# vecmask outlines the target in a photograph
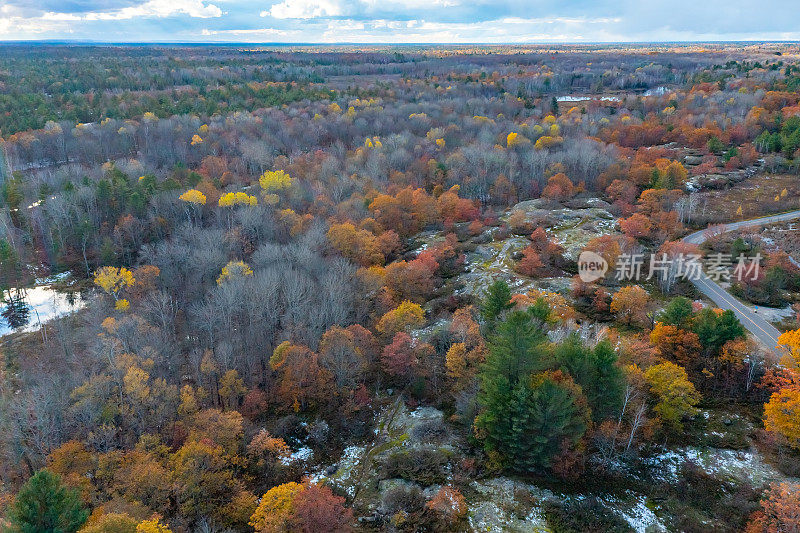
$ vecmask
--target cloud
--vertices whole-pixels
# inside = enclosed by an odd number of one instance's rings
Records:
[[[3,0],[4,4],[15,8],[24,13],[34,14],[45,12],[72,13],[102,12],[119,10],[128,7],[132,7],[142,3],[142,0]]]
[[[344,2],[337,0],[284,0],[283,2],[273,5],[270,10],[261,12],[260,16],[264,17],[269,16],[276,19],[305,19],[340,16],[345,13],[345,9]]]
[[[497,43],[708,40],[790,40],[800,38],[800,11],[786,9],[786,0],[762,0],[756,5],[750,0],[672,0],[668,3],[643,3],[639,0],[272,0],[262,0],[0,0],[0,39],[53,38],[147,41],[181,40],[190,41],[240,40],[245,41],[407,43]]]
[[[63,2],[55,0],[46,0],[40,3],[26,0],[13,0],[0,6],[0,35],[8,39],[74,36],[87,23],[118,21],[186,16],[192,18],[217,18],[223,15],[222,10],[216,5],[203,0],[106,0],[82,0]],[[121,32],[108,26],[106,38],[118,39]],[[96,35],[82,37],[98,37]]]
[[[410,17],[414,12],[436,10],[446,8],[453,8],[462,4],[460,0],[319,0],[285,0],[274,5],[268,10],[264,10],[259,14],[263,17],[271,17],[275,19],[297,19],[304,20],[320,18],[330,18],[345,17],[358,18],[381,17],[391,14],[403,18]]]
[[[46,20],[53,20],[76,21],[82,20],[91,21],[114,20],[123,20],[139,18],[162,18],[177,15],[185,15],[195,18],[210,18],[222,16],[222,10],[214,4],[207,4],[202,0],[150,0],[146,2],[109,11],[96,11],[77,15],[72,13],[56,12],[47,12],[42,16]]]
[[[244,36],[258,40],[262,40],[266,39],[270,40],[276,37],[284,37],[288,38],[302,36],[302,30],[284,30],[272,28],[259,28],[255,29],[236,29],[218,30],[202,29],[202,36],[215,36],[219,35],[238,36]]]
[[[327,21],[325,30],[321,36],[321,41],[326,43],[351,42],[378,43],[382,42],[415,43],[427,42],[434,43],[471,42],[497,43],[516,42],[542,42],[583,41],[587,40],[584,32],[597,24],[604,24],[607,19],[578,18],[542,18],[501,20],[490,20],[479,22],[443,22],[418,19],[403,21],[384,20],[358,21],[347,19]]]
[[[205,0],[82,0],[63,3],[57,1],[31,2],[24,0],[16,0],[15,3],[0,3],[0,40],[22,39],[63,38],[90,39],[115,41],[125,37],[133,41],[142,39],[140,32],[148,26],[141,21],[173,17],[186,17],[190,19],[206,19],[223,17],[223,11],[216,5]],[[139,23],[129,28],[115,25],[126,21]],[[151,38],[173,38],[169,36],[151,34]],[[180,24],[176,22],[175,28],[181,28]]]

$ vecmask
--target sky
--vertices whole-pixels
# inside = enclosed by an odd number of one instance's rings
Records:
[[[290,43],[540,43],[784,40],[800,41],[800,13],[794,0],[526,0],[201,0],[0,0],[0,40],[89,40],[107,42],[223,42]]]

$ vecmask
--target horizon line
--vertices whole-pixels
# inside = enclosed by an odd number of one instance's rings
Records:
[[[675,45],[708,44],[738,44],[742,43],[759,44],[800,44],[800,40],[764,40],[754,39],[732,40],[674,40],[652,41],[552,41],[508,42],[453,42],[449,43],[435,42],[360,42],[356,41],[331,43],[327,42],[300,41],[294,42],[275,42],[265,41],[261,42],[239,41],[176,41],[162,40],[120,41],[85,39],[18,39],[8,40],[0,39],[0,45],[53,44],[73,44],[119,46],[165,45],[174,46],[186,45],[191,46],[347,46],[357,45],[362,46],[396,46],[400,47],[421,46],[441,47],[446,46],[533,46],[559,45],[578,46],[607,45]]]

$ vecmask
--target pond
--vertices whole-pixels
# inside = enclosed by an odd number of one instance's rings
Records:
[[[592,101],[621,102],[625,96],[615,95],[574,95],[564,95],[556,97],[556,101],[564,103],[572,103]],[[657,86],[639,94],[646,97],[653,96],[662,96],[667,93],[670,89],[664,86]],[[635,93],[631,93],[631,95],[635,95]]]
[[[589,101],[597,100],[600,101],[606,101],[617,102],[621,100],[620,96],[616,96],[610,95],[611,96],[588,95],[564,95],[556,98],[557,102],[570,103]]]
[[[54,318],[74,312],[86,305],[80,294],[76,292],[61,292],[55,289],[48,283],[24,289],[23,300],[30,306],[27,324],[15,331],[35,331],[43,325]],[[0,317],[0,336],[4,336],[14,331],[4,318]],[[0,304],[0,308],[5,309],[4,305]]]

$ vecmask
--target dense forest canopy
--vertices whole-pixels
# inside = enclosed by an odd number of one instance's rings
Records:
[[[429,531],[479,529],[480,483],[538,483],[561,495],[537,506],[555,531],[627,530],[634,526],[604,499],[578,495],[628,493],[660,504],[654,520],[667,530],[783,531],[800,509],[795,475],[800,449],[799,305],[781,323],[785,360],[752,340],[733,312],[716,309],[672,270],[640,282],[579,279],[575,249],[592,250],[613,266],[621,255],[761,254],[761,275],[731,282],[730,291],[747,303],[791,309],[800,291],[800,271],[794,258],[759,241],[713,233],[702,249],[679,239],[696,228],[800,207],[800,51],[795,44],[756,45],[354,47],[126,46],[1,45],[0,52],[0,273],[5,323],[19,331],[0,338],[0,506],[11,531]],[[716,477],[690,461],[679,466],[680,484],[646,470],[667,454],[687,447],[743,450],[753,445],[785,476],[748,481]],[[82,309],[34,328],[25,292],[43,283],[81,297]]]

